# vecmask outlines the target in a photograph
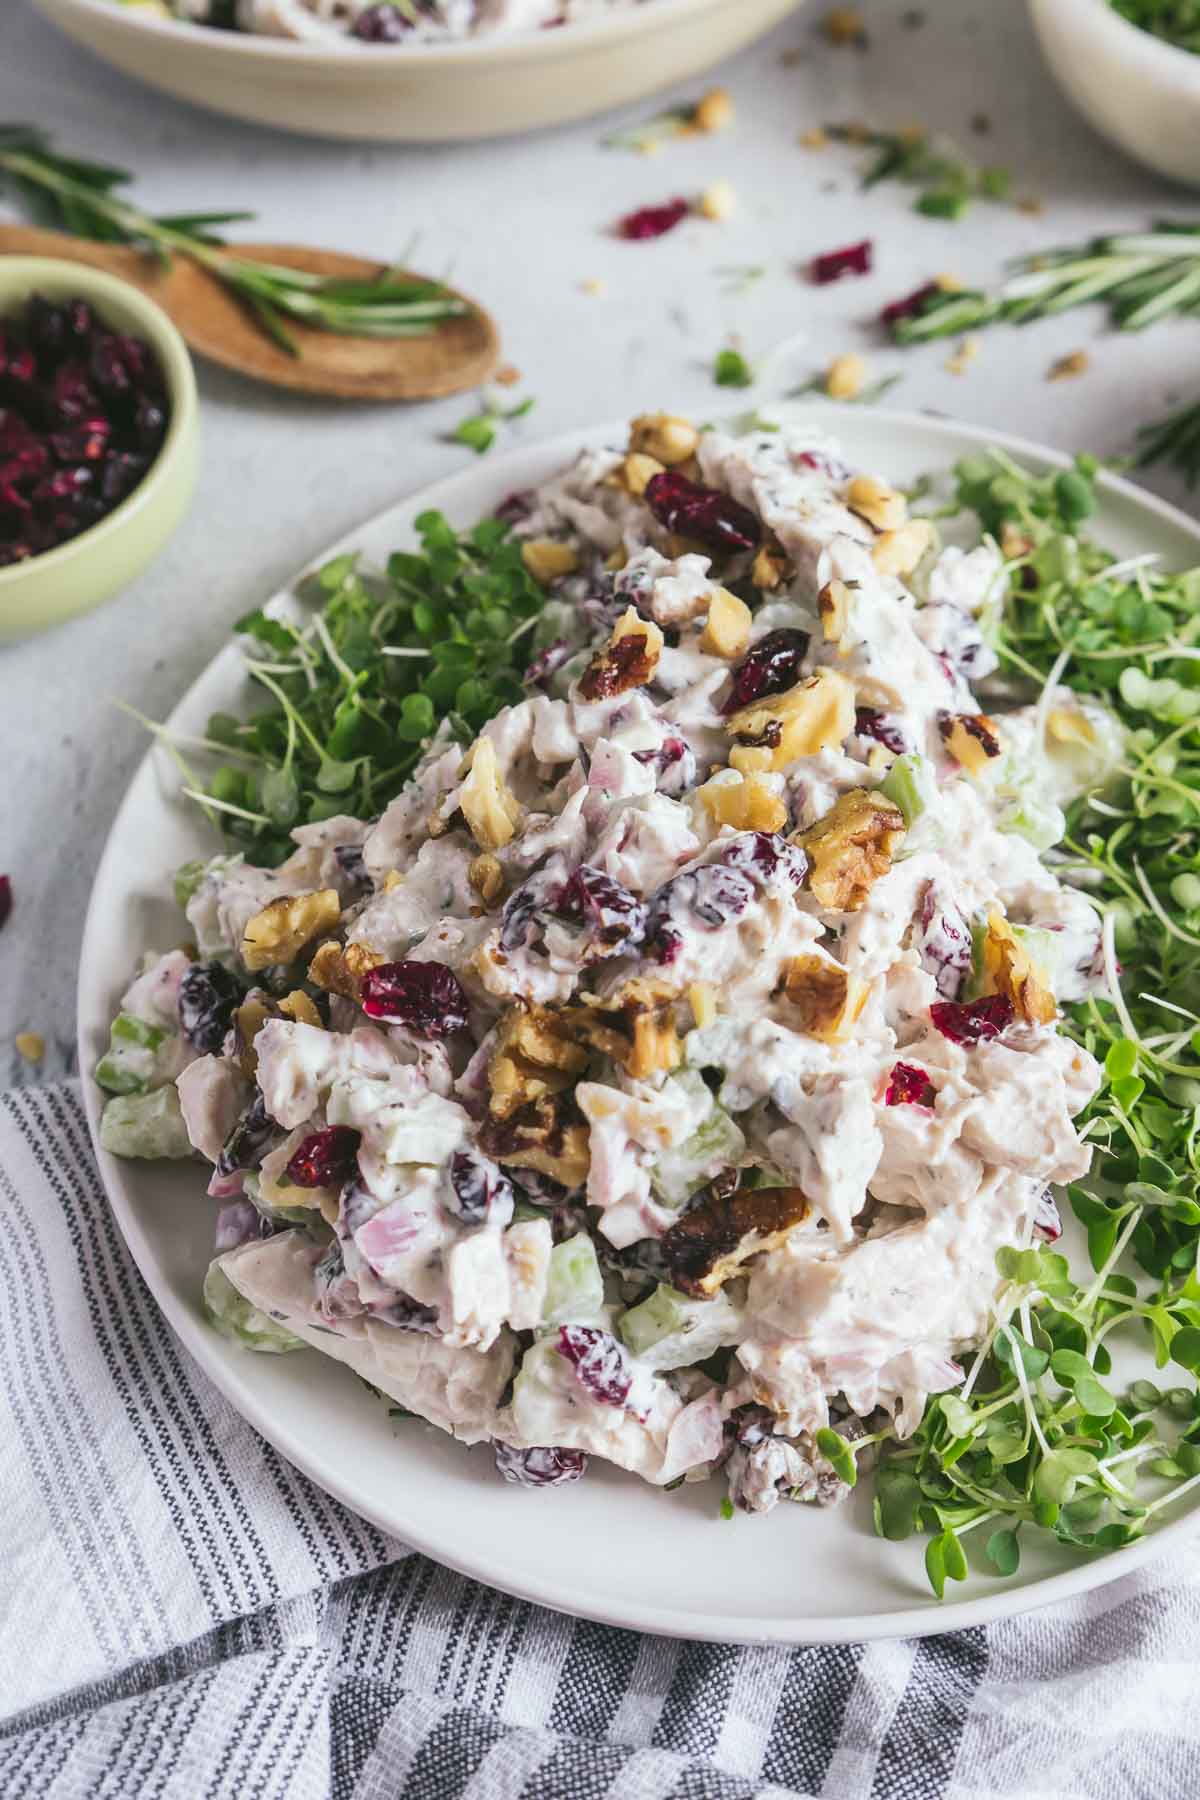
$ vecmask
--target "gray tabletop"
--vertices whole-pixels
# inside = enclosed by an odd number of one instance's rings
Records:
[[[822,3],[719,71],[739,110],[732,132],[673,143],[650,157],[600,147],[607,132],[656,111],[657,101],[623,117],[505,142],[430,149],[314,143],[209,117],[130,84],[63,40],[21,0],[0,8],[0,119],[37,118],[69,149],[131,166],[151,211],[249,205],[261,214],[263,236],[388,255],[417,240],[413,264],[451,277],[490,307],[536,407],[512,432],[525,440],[661,404],[707,417],[726,401],[710,380],[713,352],[735,331],[751,358],[792,339],[770,382],[775,396],[849,349],[866,353],[875,373],[902,372],[888,404],[924,409],[1112,457],[1128,450],[1134,427],[1192,387],[1194,326],[1169,323],[1140,336],[1114,336],[1098,310],[984,335],[965,374],[947,370],[952,345],[889,351],[872,323],[880,304],[942,271],[990,284],[1007,256],[1188,210],[1188,198],[1111,152],[1066,109],[1043,66],[1017,0],[933,0],[916,26],[910,0],[865,0],[872,44],[866,52],[832,48],[815,29]],[[115,701],[160,719],[220,646],[232,621],[358,521],[470,458],[447,434],[475,406],[469,397],[416,408],[341,406],[274,394],[202,365],[203,449],[200,485],[191,515],[158,563],[116,602],[55,632],[0,652],[0,729],[5,752],[0,807],[0,872],[11,875],[16,905],[0,940],[0,1081],[55,1076],[74,1065],[73,1006],[79,945],[90,886],[110,821],[146,741]],[[1041,214],[981,203],[957,224],[916,218],[908,192],[888,183],[863,196],[857,184],[860,153],[800,146],[803,129],[839,118],[887,126],[916,122],[950,133],[979,160],[1010,165],[1016,194],[1041,200]],[[734,183],[740,206],[726,224],[690,223],[663,243],[623,244],[607,229],[620,213],[724,178]],[[877,264],[871,278],[816,289],[801,276],[808,257],[869,235]],[[1047,382],[1055,358],[1084,348],[1090,369],[1073,381]],[[32,1030],[46,1039],[40,1072],[18,1055],[13,1038]],[[765,265],[767,273],[742,293],[720,270]],[[1168,476],[1149,484],[1182,500]],[[705,82],[664,99],[696,98]]]

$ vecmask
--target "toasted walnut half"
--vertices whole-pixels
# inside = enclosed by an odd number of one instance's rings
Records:
[[[699,648],[704,652],[730,660],[738,659],[743,655],[749,643],[752,620],[750,609],[742,600],[722,586],[712,595],[705,627],[700,639]]]
[[[638,977],[626,983],[617,994],[603,1001],[588,996],[584,1005],[566,1009],[573,1027],[591,1046],[620,1064],[632,1078],[642,1079],[677,1068],[683,1056],[674,1021],[675,992],[668,985],[650,978]]]
[[[514,1006],[501,1020],[496,1044],[489,1067],[489,1110],[496,1119],[508,1119],[531,1102],[565,1091],[587,1066],[588,1052],[579,1041],[576,1030],[564,1014],[542,1006]]]
[[[459,793],[459,806],[475,841],[485,850],[494,850],[508,844],[514,836],[521,815],[519,805],[500,772],[494,745],[489,738],[481,736],[468,754],[470,766]]]
[[[775,832],[781,830],[787,822],[787,807],[782,799],[761,775],[753,773],[731,781],[727,775],[717,777],[704,784],[696,795],[714,823],[740,830]]]
[[[579,554],[573,546],[548,539],[529,539],[522,544],[522,560],[527,571],[534,579],[545,585],[574,572],[579,566]]]
[[[776,543],[765,543],[757,550],[751,569],[751,581],[759,590],[772,591],[790,580],[793,572],[785,551]]]
[[[836,578],[826,583],[818,592],[817,602],[823,637],[826,642],[835,643],[840,642],[848,627],[851,591],[847,584]]]
[[[642,618],[631,605],[617,623],[607,644],[595,655],[580,679],[579,692],[584,699],[593,701],[610,698],[647,683],[655,672],[664,641],[662,632],[655,623]]]
[[[241,946],[241,957],[247,969],[254,970],[291,963],[312,940],[330,931],[339,923],[341,904],[336,890],[330,888],[294,896],[283,896],[273,901],[246,923]]]
[[[986,994],[999,993],[1009,1000],[1017,1017],[1028,1023],[1050,1023],[1057,1015],[1057,1006],[1044,970],[1037,964],[1016,937],[1007,919],[993,909],[989,914],[982,944],[982,992]]]
[[[789,1004],[789,1022],[794,1022],[798,1029],[825,1042],[838,1043],[848,1037],[865,1004],[869,991],[867,984],[828,956],[808,952],[792,958],[783,966],[780,992]]]
[[[301,989],[296,989],[279,1002],[279,1011],[286,1018],[318,1028],[323,1028],[323,1021],[313,998]]]
[[[856,788],[841,795],[831,810],[794,840],[806,851],[809,859],[808,887],[822,906],[835,911],[856,911],[861,908],[873,883],[890,869],[894,850],[906,829],[900,808],[875,790]]]
[[[871,559],[880,575],[903,577],[915,569],[929,548],[933,538],[933,527],[927,519],[912,519],[895,529],[884,531],[873,546]]]
[[[665,466],[672,467],[685,462],[697,449],[700,435],[696,427],[684,418],[663,413],[640,415],[631,422],[629,451],[652,457]]]
[[[308,976],[313,983],[325,990],[355,1001],[360,998],[363,977],[371,969],[383,963],[386,959],[364,943],[351,943],[341,946],[331,940],[319,946],[309,965]]]
[[[589,1134],[587,1124],[565,1118],[563,1097],[546,1095],[528,1104],[508,1119],[488,1119],[479,1132],[480,1147],[498,1162],[543,1173],[572,1191],[586,1182],[590,1164]]]
[[[798,1187],[739,1189],[728,1195],[715,1195],[686,1212],[663,1236],[660,1246],[673,1285],[686,1293],[707,1297],[716,1293],[726,1281],[735,1275],[748,1258],[784,1244],[790,1231],[806,1217],[810,1206]]]
[[[834,670],[824,668],[786,692],[760,703],[756,702],[736,712],[726,720],[726,730],[734,741],[729,763],[742,774],[784,770],[794,761],[828,746],[840,745],[855,727],[855,698],[853,685]]]
[[[907,517],[907,502],[904,496],[869,474],[861,474],[854,477],[847,490],[846,499],[847,506],[879,531],[891,531],[903,524]]]
[[[938,719],[939,730],[947,750],[969,774],[977,775],[1003,753],[995,722],[985,714],[947,714]]]

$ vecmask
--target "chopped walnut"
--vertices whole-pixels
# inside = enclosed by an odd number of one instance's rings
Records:
[[[563,1092],[587,1066],[588,1053],[566,1016],[549,1008],[514,1006],[501,1020],[489,1069],[489,1110],[494,1117],[505,1120],[533,1101]]]
[[[489,1118],[479,1132],[480,1147],[500,1163],[541,1172],[571,1191],[579,1187],[587,1178],[590,1165],[589,1132],[585,1123],[564,1118],[564,1097],[546,1094],[529,1103],[505,1119]]]
[[[867,985],[831,958],[814,952],[807,952],[792,958],[783,966],[781,992],[789,1004],[789,1018],[802,1031],[825,1042],[834,1043],[844,1041],[861,1013],[869,992]]]
[[[469,768],[459,793],[459,806],[475,841],[486,851],[501,848],[513,839],[521,814],[519,805],[500,772],[494,745],[487,737],[481,736],[468,754]]]
[[[734,116],[734,104],[728,91],[722,87],[716,87],[706,92],[696,106],[689,121],[690,129],[705,133],[714,133],[724,130],[732,123]]]
[[[312,940],[336,927],[341,917],[341,905],[336,889],[329,888],[294,896],[282,896],[273,901],[246,923],[241,946],[241,957],[247,969],[254,970],[291,963]]]
[[[725,728],[734,741],[729,764],[743,774],[783,770],[800,757],[814,754],[824,747],[841,745],[853,729],[855,721],[855,696],[852,684],[835,671],[823,668],[792,688],[763,702],[754,702],[729,716]]]
[[[850,509],[863,518],[878,531],[891,531],[902,525],[907,520],[907,502],[905,497],[871,475],[859,474],[852,479],[847,490],[846,503]]]
[[[643,495],[650,480],[657,474],[664,472],[665,464],[645,453],[631,452],[626,457],[617,474],[619,485],[632,495],[639,498]]]
[[[836,578],[826,583],[819,591],[817,599],[818,610],[824,641],[832,643],[839,643],[848,628],[851,592],[847,584]]]
[[[919,563],[929,548],[933,538],[933,527],[927,519],[913,519],[892,530],[884,530],[872,548],[872,560],[880,575],[902,577],[910,573]]]
[[[748,647],[752,622],[752,615],[746,603],[722,586],[711,597],[707,621],[698,646],[704,652],[730,660],[739,659]]]
[[[772,591],[791,579],[792,570],[786,554],[777,543],[763,543],[755,554],[751,569],[751,582],[762,591]]]
[[[894,850],[905,830],[902,810],[875,790],[857,788],[842,794],[829,812],[793,840],[806,851],[809,861],[808,887],[821,905],[831,910],[849,912],[860,910],[873,883],[890,869]]]
[[[234,1012],[233,1019],[236,1047],[236,1059],[244,1075],[251,1081],[255,1079],[257,1068],[257,1056],[254,1045],[258,1033],[268,1020],[276,1016],[276,1009],[266,995],[256,991],[250,994]]]
[[[490,907],[503,896],[505,888],[505,879],[503,867],[497,857],[489,853],[483,853],[475,858],[468,867],[468,880],[473,890],[478,893],[485,906]]]
[[[363,977],[369,970],[382,964],[386,959],[366,944],[352,942],[342,946],[331,940],[319,946],[309,965],[308,978],[315,985],[327,991],[355,1001],[359,1001]]]
[[[810,1206],[799,1187],[739,1189],[728,1195],[715,1194],[689,1210],[665,1234],[660,1245],[673,1285],[686,1293],[709,1298],[751,1257],[784,1244],[791,1230],[807,1216]]]
[[[713,1024],[718,1016],[717,989],[710,983],[700,981],[690,984],[687,995],[696,1027],[702,1030]]]
[[[282,1015],[294,1021],[323,1029],[323,1021],[314,1000],[303,989],[296,989],[279,1002],[279,1010]]]
[[[983,995],[999,993],[1009,1000],[1017,1017],[1028,1023],[1050,1023],[1057,1015],[1057,1006],[1044,972],[1016,937],[1010,924],[999,912],[992,910],[989,914],[982,945]]]
[[[697,792],[697,797],[715,824],[729,826],[736,830],[775,832],[781,830],[787,822],[787,807],[782,799],[761,775],[753,773],[734,781],[724,774],[705,783]]]
[[[612,697],[647,683],[653,677],[664,642],[663,635],[658,626],[640,616],[631,605],[614,628],[608,643],[595,655],[580,679],[579,692],[584,699],[593,701]]]
[[[825,375],[825,391],[828,397],[837,400],[853,400],[859,395],[865,383],[868,371],[866,361],[856,353],[845,353],[835,358]]]
[[[545,585],[572,573],[579,567],[579,556],[577,550],[571,545],[548,539],[529,539],[522,544],[522,560],[527,571],[536,580]]]
[[[638,977],[626,983],[619,992],[604,1001],[585,996],[586,1004],[565,1009],[575,1029],[595,1049],[613,1059],[634,1078],[641,1079],[677,1068],[683,1056],[674,1021],[675,990],[655,979]]]
[[[665,466],[672,467],[685,463],[695,452],[699,443],[699,432],[687,419],[663,413],[639,415],[631,422],[629,451],[652,457]]]
[[[943,715],[939,720],[939,731],[948,752],[969,774],[977,775],[1002,754],[1002,748],[995,723],[988,715],[982,714]]]

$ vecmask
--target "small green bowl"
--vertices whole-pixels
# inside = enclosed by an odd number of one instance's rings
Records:
[[[160,359],[171,407],[167,432],[158,454],[138,487],[104,518],[73,539],[28,560],[0,570],[0,643],[26,637],[100,605],[134,580],[162,548],[185,514],[195,486],[198,445],[198,405],[193,367],[181,336],[162,310],[133,286],[105,273],[55,259],[13,256],[0,258],[0,322],[36,292],[54,300],[78,296],[90,301],[104,322],[145,339]]]

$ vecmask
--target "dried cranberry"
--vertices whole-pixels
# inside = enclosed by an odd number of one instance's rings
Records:
[[[579,866],[559,889],[549,897],[551,909],[557,917],[585,925],[594,943],[607,949],[628,948],[640,943],[645,934],[647,909],[628,889],[598,868],[585,864]]]
[[[305,1138],[294,1153],[286,1167],[286,1179],[296,1186],[307,1189],[340,1186],[351,1179],[357,1171],[357,1154],[362,1135],[352,1128],[339,1125],[325,1128]]]
[[[899,1062],[891,1070],[885,1098],[888,1107],[903,1104],[909,1104],[931,1110],[934,1106],[936,1091],[925,1070],[917,1066]]]
[[[568,1324],[560,1326],[557,1347],[558,1351],[573,1367],[577,1380],[596,1401],[613,1406],[623,1406],[631,1389],[633,1372],[629,1357],[623,1345],[609,1333],[594,1327]]]
[[[11,879],[8,875],[0,876],[0,929],[4,925],[12,912],[13,898]]]
[[[119,451],[108,454],[103,461],[100,477],[100,492],[103,499],[111,504],[124,497],[137,485],[149,466],[149,458],[136,453]]]
[[[689,202],[684,197],[677,197],[663,204],[641,208],[622,217],[617,224],[617,234],[622,238],[635,241],[657,238],[674,229],[690,212]]]
[[[446,1037],[464,1028],[468,1020],[468,1001],[461,984],[452,970],[441,963],[408,959],[380,965],[367,972],[362,982],[362,1007],[369,1017],[402,1024],[419,1037],[434,1039]]]
[[[1045,1242],[1056,1242],[1062,1236],[1062,1224],[1058,1208],[1051,1191],[1048,1187],[1039,1198],[1034,1217],[1034,1230],[1036,1235]]]
[[[871,240],[867,239],[841,249],[819,255],[814,259],[811,268],[812,280],[819,285],[826,285],[848,275],[860,276],[869,273],[872,267],[873,245]]]
[[[73,500],[92,485],[94,478],[93,471],[84,464],[73,467],[59,469],[38,483],[33,490],[31,498],[38,505],[51,505],[56,502]]]
[[[914,943],[920,955],[923,969],[934,977],[937,990],[945,999],[952,1000],[956,998],[973,961],[973,949],[969,928],[948,894],[934,882],[929,882],[923,892],[920,917],[914,936]]]
[[[257,1089],[248,1106],[235,1123],[228,1135],[216,1162],[216,1173],[220,1176],[228,1176],[239,1170],[250,1170],[258,1167],[272,1142],[279,1134],[277,1126],[266,1110],[265,1098]]]
[[[64,352],[72,335],[66,307],[49,302],[44,296],[35,293],[31,295],[26,308],[26,329],[30,343],[39,356],[56,358]]]
[[[394,4],[381,3],[369,6],[357,16],[351,29],[351,36],[365,43],[400,43],[412,29],[412,21]]]
[[[126,334],[101,332],[93,340],[89,362],[92,378],[102,392],[116,396],[126,395],[138,391],[146,381],[148,372],[148,349],[140,340]]]
[[[8,382],[21,389],[31,386],[37,374],[36,362],[33,351],[27,347],[10,343],[6,345],[0,339],[0,370]]]
[[[796,890],[802,886],[807,872],[807,859],[802,851],[776,834],[764,832],[745,832],[738,834],[725,851],[721,860],[726,868],[745,870],[758,887],[763,887],[782,874]]]
[[[929,1015],[937,1029],[950,1040],[961,1045],[969,1046],[998,1037],[1013,1021],[1014,1013],[1011,1001],[998,993],[967,1003],[944,1001],[932,1003]]]
[[[44,444],[35,440],[22,447],[0,462],[0,486],[18,486],[36,482],[49,469],[51,461],[50,451]]]
[[[881,322],[890,328],[903,319],[918,316],[924,313],[930,300],[940,295],[943,290],[934,282],[925,284],[906,296],[890,303],[883,308],[880,315]]]
[[[870,708],[858,707],[856,711],[855,730],[858,735],[868,737],[878,742],[898,756],[911,750],[912,746],[900,723],[892,716]]]
[[[22,515],[29,513],[31,509],[31,501],[17,487],[12,481],[0,481],[0,511]]]
[[[545,688],[551,678],[569,659],[572,653],[566,640],[559,638],[543,649],[526,670],[523,679],[527,686]]]
[[[216,1053],[220,1050],[232,1022],[233,1013],[244,997],[243,986],[221,962],[213,961],[206,963],[193,963],[186,970],[179,984],[178,1001],[180,1022],[183,1033],[193,1048],[202,1053]]]
[[[525,1487],[535,1488],[575,1481],[583,1476],[587,1467],[587,1455],[577,1450],[553,1447],[535,1447],[521,1450],[496,1441],[494,1448],[496,1468],[505,1481]]]
[[[695,786],[697,773],[695,754],[683,738],[672,737],[664,740],[657,749],[635,752],[635,760],[655,770],[657,791],[669,797],[678,798]]]
[[[90,383],[87,370],[81,362],[72,361],[62,365],[54,375],[49,397],[50,406],[58,419],[67,424],[77,423],[85,417],[95,416],[100,410],[97,397]]]
[[[533,497],[529,490],[511,492],[495,509],[493,516],[505,523],[514,524],[528,517],[533,509]]]
[[[111,422],[101,414],[51,434],[50,445],[56,458],[63,464],[76,464],[98,461],[102,458],[112,435]]]
[[[135,409],[133,425],[134,434],[139,445],[144,451],[155,451],[161,444],[166,431],[166,414],[164,408],[157,400],[143,394],[138,399]]]
[[[514,1195],[511,1182],[499,1167],[488,1159],[472,1152],[458,1151],[452,1157],[450,1167],[450,1188],[449,1207],[464,1223],[470,1225],[493,1224],[504,1227],[511,1221],[514,1208]]]
[[[783,628],[768,633],[755,644],[733,674],[731,691],[723,707],[725,713],[736,711],[756,701],[783,691],[795,685],[799,678],[801,665],[809,645],[808,635],[799,630]]]
[[[645,489],[645,499],[656,519],[667,528],[717,551],[727,552],[754,549],[761,540],[761,524],[751,511],[721,491],[700,485],[675,471],[662,471],[651,478]]]

